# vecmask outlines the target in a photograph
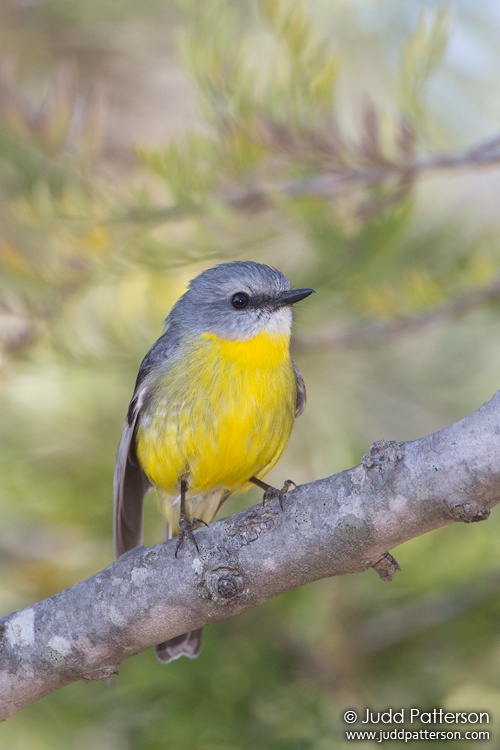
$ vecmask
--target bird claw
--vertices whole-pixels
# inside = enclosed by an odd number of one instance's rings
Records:
[[[263,495],[263,506],[268,500],[277,498],[279,502],[281,510],[283,510],[283,502],[285,494],[289,491],[292,486],[296,488],[297,487],[296,483],[292,480],[287,480],[285,481],[281,490],[273,487],[269,487],[265,491]]]
[[[197,518],[190,520],[185,514],[181,514],[179,520],[179,530],[178,541],[175,552],[175,557],[177,558],[179,550],[181,549],[186,539],[189,539],[194,545],[199,554],[199,546],[194,536],[193,531],[201,524],[202,524],[208,527],[208,524],[203,519]]]

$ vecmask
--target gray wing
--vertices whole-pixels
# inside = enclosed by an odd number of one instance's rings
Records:
[[[178,347],[179,337],[168,330],[168,324],[164,333],[155,343],[146,355],[140,366],[133,396],[128,411],[119,446],[114,475],[114,538],[115,552],[118,557],[127,551],[141,544],[143,525],[143,506],[144,498],[151,485],[141,468],[137,457],[135,440],[137,424],[140,413],[147,399],[159,365],[165,365]]]
[[[292,357],[292,362],[295,374],[296,382],[296,388],[297,392],[296,403],[295,416],[296,418],[301,415],[305,408],[306,404],[306,389],[304,379],[298,368],[296,364]]]
[[[150,487],[150,483],[141,468],[136,455],[135,436],[138,417],[148,389],[146,384],[141,386],[136,392],[131,402],[119,445],[114,476],[114,541],[115,553],[118,558],[127,551],[141,544],[142,540],[143,518],[143,505],[144,497]]]

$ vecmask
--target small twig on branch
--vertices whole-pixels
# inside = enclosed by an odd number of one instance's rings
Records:
[[[307,338],[296,334],[294,338],[294,351],[308,352],[318,350],[351,348],[380,343],[400,336],[422,331],[439,324],[453,320],[486,303],[500,298],[500,275],[487,285],[467,292],[452,299],[447,303],[427,311],[420,315],[404,317],[395,320],[371,322],[336,330],[331,328],[308,333]]]
[[[404,444],[386,440],[374,444],[359,466],[298,488],[287,495],[283,512],[277,500],[245,511],[196,531],[200,552],[188,545],[178,559],[174,559],[175,539],[153,547],[133,549],[109,567],[70,589],[0,620],[0,719],[4,719],[26,705],[72,681],[101,679],[109,682],[123,660],[163,640],[218,620],[229,618],[297,586],[329,576],[361,572],[373,565],[385,580],[397,570],[397,563],[386,551],[403,542],[454,521],[472,522],[487,519],[491,508],[500,501],[500,392],[472,415],[428,437]]]

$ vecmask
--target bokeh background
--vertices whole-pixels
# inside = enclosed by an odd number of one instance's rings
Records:
[[[280,267],[296,286],[312,286],[318,292],[297,309],[295,354],[308,386],[308,408],[297,424],[289,449],[269,478],[277,484],[290,475],[300,484],[357,464],[374,439],[410,440],[430,433],[472,412],[500,386],[500,164],[497,137],[500,130],[500,5],[494,0],[400,0],[254,0],[243,3],[224,1],[1,0],[0,9],[0,611],[6,614],[70,586],[112,562],[112,471],[122,423],[140,360],[161,330],[161,322],[189,279],[215,262],[249,258]],[[393,550],[403,570],[387,585],[373,573],[322,581],[289,593],[240,617],[207,628],[201,659],[160,666],[149,651],[123,663],[113,689],[101,683],[71,685],[27,708],[0,727],[0,745],[15,750],[121,750],[279,748],[326,750],[359,746],[344,741],[342,715],[346,709],[418,707],[492,711],[490,730],[500,737],[499,512],[485,524],[446,527]],[[153,500],[147,508],[147,543],[160,540],[162,524]],[[228,513],[260,500],[256,491],[226,505]]]

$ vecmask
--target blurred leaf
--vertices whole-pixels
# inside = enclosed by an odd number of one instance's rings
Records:
[[[400,78],[401,107],[406,120],[426,132],[426,119],[428,112],[423,99],[424,90],[430,78],[436,71],[446,52],[449,33],[449,13],[446,7],[442,7],[434,15],[434,19],[429,12],[422,12],[418,24],[402,50]]]

